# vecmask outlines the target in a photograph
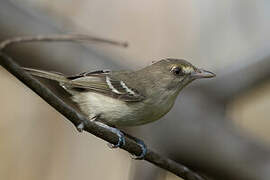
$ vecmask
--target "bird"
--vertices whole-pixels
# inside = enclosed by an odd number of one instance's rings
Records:
[[[136,126],[150,123],[159,119],[170,111],[174,104],[177,97],[183,88],[196,79],[208,78],[212,78],[217,75],[209,71],[202,69],[196,67],[186,60],[173,58],[166,58],[152,64],[136,71],[124,70],[119,71],[101,70],[85,72],[69,76],[57,72],[47,71],[29,68],[22,68],[33,76],[47,79],[58,82],[59,86],[65,90],[69,94],[71,99],[79,108],[82,113],[87,116],[89,120],[97,123],[117,134],[119,138],[117,144],[110,146],[114,148],[124,145],[125,141],[124,134],[118,129],[119,127]],[[140,139],[134,139],[142,146],[142,154],[134,158],[136,159],[143,159],[147,151],[145,144]],[[76,127],[80,132],[83,131],[84,125],[83,122]]]

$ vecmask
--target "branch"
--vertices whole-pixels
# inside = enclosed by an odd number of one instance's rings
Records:
[[[21,43],[26,42],[47,42],[66,41],[80,41],[84,42],[88,41],[89,42],[93,42],[104,43],[114,45],[123,47],[127,47],[128,45],[128,43],[126,42],[122,42],[111,40],[101,38],[93,37],[88,35],[80,34],[71,34],[69,35],[57,35],[39,36],[20,37],[11,38],[6,40],[5,40],[0,43],[0,52],[2,49],[2,51],[9,46],[13,44]]]
[[[110,143],[115,144],[118,142],[118,138],[115,134],[100,126],[90,121],[84,116],[65,103],[58,97],[49,89],[43,85],[37,80],[27,73],[18,65],[7,55],[0,51],[0,64],[12,74],[25,84],[59,112],[63,115],[72,123],[76,126],[82,122],[86,125],[84,130]],[[149,149],[148,150],[145,159],[147,161],[158,166],[159,167],[171,172],[178,176],[183,178],[186,180],[205,180],[201,176],[196,173],[183,165],[179,164],[172,160],[168,158],[162,156]],[[141,147],[135,142],[131,139],[126,137],[126,144],[120,148],[122,148],[132,154],[139,155],[141,154]],[[18,42],[22,40],[16,39],[9,41],[3,41],[8,43],[0,43],[0,50],[3,50],[11,42]],[[50,39],[49,37],[45,39]]]

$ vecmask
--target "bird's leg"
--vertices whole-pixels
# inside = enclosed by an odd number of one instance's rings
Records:
[[[114,133],[118,136],[118,143],[116,144],[109,144],[107,145],[111,148],[117,148],[121,146],[125,145],[125,138],[123,133],[118,129],[110,126],[101,122],[95,120],[99,119],[98,118],[98,116],[94,116],[96,117],[89,118],[90,121],[97,124],[102,127],[105,128],[110,131]],[[85,124],[82,120],[82,122],[76,126],[77,130],[80,132],[82,132],[84,130]]]
[[[147,147],[143,141],[139,139],[124,132],[123,133],[124,135],[129,138],[133,140],[141,147],[142,153],[138,156],[134,154],[131,155],[132,158],[138,160],[144,159],[145,156],[147,152]]]
[[[110,144],[109,142],[108,146],[111,148],[117,148],[121,146],[125,145],[125,136],[133,140],[141,147],[142,153],[138,156],[134,154],[131,155],[132,158],[138,160],[144,159],[145,156],[147,152],[147,148],[144,142],[141,140],[124,132],[122,132],[118,129],[114,127],[112,127],[108,125],[98,121],[94,121],[98,118],[96,117],[94,117],[89,120],[108,130],[114,133],[118,136],[118,143],[116,144]],[[85,126],[84,122],[82,122],[76,126],[77,130],[80,132],[82,132],[83,131]]]
[[[110,144],[109,142],[108,146],[111,148],[117,148],[125,145],[125,137],[124,135],[119,129],[109,126],[108,125],[98,121],[95,121],[93,122],[103,127],[104,128],[105,128],[114,133],[118,136],[118,143],[116,144]]]

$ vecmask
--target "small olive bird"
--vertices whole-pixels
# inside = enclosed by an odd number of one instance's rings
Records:
[[[24,68],[28,72],[33,75],[55,81],[71,95],[71,99],[76,103],[81,111],[92,121],[100,124],[118,135],[119,139],[117,144],[111,147],[118,147],[124,144],[125,141],[123,133],[115,127],[140,125],[156,121],[166,114],[173,106],[176,98],[181,90],[195,79],[206,78],[213,78],[215,74],[205,70],[197,68],[185,60],[168,58],[159,61],[151,65],[137,71],[116,71],[102,70],[82,73],[72,76],[66,76],[60,73]],[[142,159],[146,153],[146,147],[141,141],[142,154],[136,158]],[[77,127],[79,131],[83,131],[84,125],[83,123]]]

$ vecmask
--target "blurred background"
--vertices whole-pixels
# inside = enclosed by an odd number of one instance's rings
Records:
[[[77,1],[73,0],[6,0],[0,2],[0,39],[18,36],[25,36],[76,33],[85,33],[94,36],[129,42],[129,48],[123,48],[95,43],[90,44],[58,43],[32,43],[16,45],[6,51],[12,57],[22,66],[57,71],[69,74],[98,69],[139,69],[163,58],[171,57],[186,59],[197,66],[217,73],[217,79],[201,80],[184,89],[171,112],[160,120],[151,124],[127,129],[128,132],[144,140],[147,145],[162,154],[202,172],[216,179],[232,179],[235,168],[253,179],[259,179],[269,173],[270,120],[270,84],[268,78],[270,74],[270,2],[266,0],[238,0],[217,1],[211,0],[197,1],[193,0],[143,1],[132,1],[116,0],[112,1],[94,0]],[[144,161],[134,161],[123,150],[111,150],[106,146],[106,142],[86,133],[78,133],[72,124],[29,89],[0,66],[0,97],[1,101],[0,108],[0,179],[15,180],[97,179],[123,180],[128,179],[162,179],[173,180],[179,178]],[[249,175],[251,167],[255,172]]]

